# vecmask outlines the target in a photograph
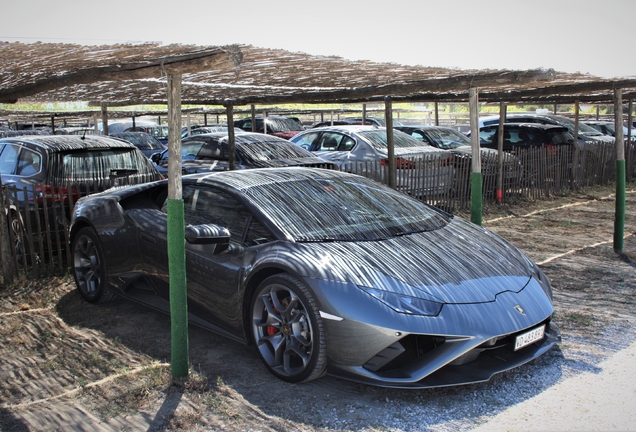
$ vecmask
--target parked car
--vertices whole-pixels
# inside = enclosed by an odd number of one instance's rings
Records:
[[[360,176],[337,171],[294,167],[219,172],[182,177],[185,209],[188,310],[192,322],[246,344],[252,344],[267,369],[278,378],[293,383],[309,381],[328,374],[350,380],[387,387],[422,388],[488,381],[493,375],[525,363],[547,352],[558,340],[558,330],[553,323],[552,287],[542,271],[516,247],[492,232]],[[166,212],[167,180],[86,197],[78,202],[71,228],[73,272],[79,293],[88,302],[104,302],[120,296],[169,313],[169,283]]]
[[[546,147],[563,146],[561,145],[572,146],[574,141],[572,134],[564,126],[532,123],[504,123],[504,134],[503,147],[504,151],[511,151],[515,148]],[[485,148],[498,149],[498,124],[496,125],[491,125],[480,128],[480,145]]]
[[[593,128],[605,135],[615,137],[616,131],[614,122],[609,121],[593,120],[585,120],[584,124]],[[623,135],[626,140],[628,133],[628,128],[625,126],[623,126]],[[632,128],[631,131],[631,138],[636,140],[636,129]]]
[[[143,132],[122,132],[110,134],[110,136],[128,141],[137,147],[146,157],[150,158],[152,154],[161,152],[167,149],[167,146],[150,134]]]
[[[108,130],[109,134],[113,134],[123,132],[144,132],[150,134],[164,144],[167,144],[168,138],[168,126],[164,124],[161,125],[155,122],[142,120],[137,120],[133,123],[132,121],[116,121],[108,124]],[[102,126],[98,125],[101,131]]]
[[[472,164],[472,147],[470,139],[465,135],[455,129],[441,126],[398,126],[397,129],[427,144],[437,148],[450,151],[454,156],[454,165],[455,169],[462,168],[470,172]],[[482,173],[484,177],[484,185],[489,184],[496,185],[496,177],[498,173],[498,151],[490,148],[481,148],[480,151]],[[520,180],[523,174],[520,160],[515,156],[508,153],[503,153],[503,180]],[[466,181],[470,181],[469,176],[466,176]],[[486,177],[492,177],[492,179],[486,179]]]
[[[571,134],[574,135],[574,120],[560,115],[540,114],[516,114],[507,114],[506,119],[506,123],[533,123],[558,125],[566,127]],[[586,142],[612,144],[614,143],[614,139],[603,134],[580,121],[578,126],[579,146],[583,147]],[[498,125],[500,116],[496,116],[484,117],[479,120],[480,130],[483,126]]]
[[[326,161],[286,140],[278,137],[264,134],[244,132],[235,136],[235,155],[236,169],[244,169],[289,166],[317,166],[335,168],[333,163]],[[188,174],[215,171],[229,170],[229,141],[226,131],[188,137],[182,140],[182,159],[183,173]],[[150,157],[161,173],[167,177],[168,161],[168,150],[163,151]]]
[[[300,122],[291,118],[279,116],[267,116],[264,122],[262,117],[255,117],[256,127],[255,133],[265,133],[276,136],[281,138],[288,139],[292,137],[304,129],[304,128]],[[234,126],[248,132],[252,132],[252,119],[250,117],[234,121]]]
[[[337,126],[309,129],[293,137],[290,141],[312,152],[323,159],[334,162],[343,170],[364,174],[378,181],[386,183],[387,175],[386,170],[370,166],[374,161],[383,166],[388,164],[388,149],[386,127],[361,126]],[[398,130],[394,130],[394,152],[396,159],[398,189],[413,195],[420,196],[438,195],[446,193],[453,187],[453,156],[450,151],[433,148]],[[423,170],[417,175],[413,175],[416,169]]]
[[[199,126],[201,125],[195,126],[190,128],[190,132],[189,136],[187,127],[182,128],[182,138],[190,136],[220,132],[228,133],[228,125],[218,124],[217,125]],[[235,127],[234,128],[234,134],[245,133],[245,130]]]
[[[312,128],[324,127],[328,126],[349,125],[362,125],[362,117],[342,117],[337,120],[329,120],[320,122],[313,125],[312,124]],[[365,117],[365,125],[374,125],[380,127],[385,127],[386,123],[384,118],[374,117]],[[404,125],[396,119],[393,119],[393,126],[395,127]]]
[[[84,137],[73,135],[48,135],[46,136],[28,136],[0,139],[0,175],[4,186],[15,187],[18,193],[11,201],[9,219],[16,243],[16,250],[19,255],[25,253],[25,202],[38,202],[39,212],[37,218],[35,213],[29,214],[28,218],[33,233],[46,231],[46,220],[43,214],[44,203],[50,212],[47,217],[51,226],[62,231],[65,219],[70,222],[70,199],[74,204],[80,197],[90,193],[101,192],[113,186],[142,183],[157,180],[162,178],[149,160],[134,146],[128,142],[114,138],[97,135],[88,135]],[[62,242],[65,243],[66,232],[62,232]],[[35,212],[33,207],[29,205],[29,212]],[[27,191],[26,197],[23,191],[25,187]]]

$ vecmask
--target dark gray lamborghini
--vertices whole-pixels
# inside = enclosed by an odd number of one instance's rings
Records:
[[[549,350],[559,338],[551,320],[553,313],[551,284],[535,264],[511,244],[490,231],[359,176],[336,171],[297,167],[230,171],[183,176],[189,317],[192,323],[255,346],[266,367],[276,376],[288,382],[309,381],[326,373],[351,380],[387,387],[421,388],[487,381],[495,374],[530,361]],[[90,302],[106,301],[119,295],[168,312],[169,287],[166,214],[167,180],[114,190],[82,198],[76,205],[70,236],[74,258],[74,274],[80,294]]]

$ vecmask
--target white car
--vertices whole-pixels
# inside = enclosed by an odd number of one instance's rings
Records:
[[[386,128],[382,127],[357,125],[355,126],[335,126],[316,128],[304,131],[291,138],[291,141],[313,152],[320,158],[334,162],[345,170],[372,178],[387,184],[388,170],[383,167],[388,165],[388,149]],[[393,130],[394,138],[394,151],[397,169],[397,189],[415,196],[445,195],[452,187],[454,175],[453,155],[450,151],[438,149],[424,143],[398,130]]]

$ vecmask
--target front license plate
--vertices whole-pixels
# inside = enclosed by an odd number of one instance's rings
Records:
[[[544,338],[545,324],[539,327],[531,330],[525,333],[518,335],[515,340],[515,351],[520,349]]]

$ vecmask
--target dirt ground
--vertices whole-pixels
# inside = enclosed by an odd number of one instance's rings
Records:
[[[170,372],[170,317],[122,299],[98,306],[82,301],[69,277],[25,281],[0,290],[0,430],[13,431],[52,430],[122,431],[129,430],[252,430],[256,431],[289,430],[317,431],[328,430],[456,430],[479,426],[516,403],[537,395],[560,381],[597,368],[598,364],[636,339],[636,184],[628,187],[624,253],[617,257],[612,248],[614,205],[613,187],[601,187],[540,202],[521,202],[484,210],[484,225],[511,241],[538,263],[554,285],[556,320],[564,339],[557,348],[529,364],[497,376],[487,383],[451,388],[419,390],[382,389],[327,377],[307,384],[291,385],[276,379],[266,371],[253,349],[200,329],[190,327],[190,378],[174,383]],[[429,414],[413,420],[413,412]]]

